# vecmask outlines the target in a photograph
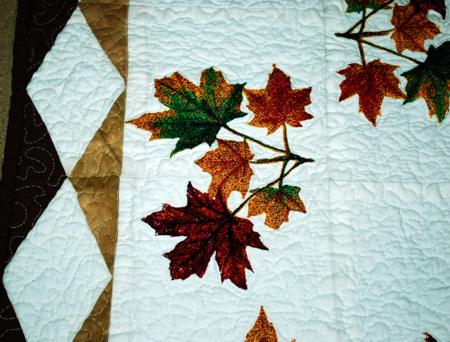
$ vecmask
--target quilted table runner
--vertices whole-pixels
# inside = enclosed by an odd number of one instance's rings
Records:
[[[14,53],[13,88],[0,199],[2,285],[1,289],[0,341],[162,341],[219,342],[450,341],[450,134],[449,103],[450,81],[450,27],[449,0],[58,0],[19,1]]]

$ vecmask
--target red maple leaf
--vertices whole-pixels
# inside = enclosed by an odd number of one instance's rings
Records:
[[[341,94],[339,101],[342,101],[355,95],[359,95],[359,109],[375,127],[377,118],[380,115],[381,105],[385,97],[396,98],[404,98],[405,96],[399,87],[399,81],[394,72],[397,66],[384,63],[377,59],[365,65],[361,65],[353,63],[343,70],[337,72],[347,78],[340,84]]]
[[[166,235],[174,237],[183,236],[188,237],[179,243],[171,252],[164,254],[170,261],[170,271],[172,279],[185,279],[194,274],[201,278],[205,273],[209,262],[214,252],[221,275],[222,282],[228,278],[237,286],[243,289],[247,289],[245,269],[253,271],[246,252],[246,246],[267,250],[266,246],[260,241],[260,235],[254,231],[252,222],[247,219],[236,217],[228,210],[224,197],[220,194],[214,198],[207,193],[203,193],[196,189],[189,183],[187,189],[187,206],[176,208],[168,204],[164,205],[162,210],[154,213],[142,219],[156,231],[156,235]]]

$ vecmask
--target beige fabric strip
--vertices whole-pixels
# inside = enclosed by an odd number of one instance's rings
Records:
[[[113,278],[118,228],[119,194],[119,186],[122,167],[122,154],[126,93],[126,89],[117,99],[100,127],[92,139],[83,155],[77,163],[69,178],[77,191],[79,203],[87,219],[88,224],[96,240],[110,272]],[[127,38],[128,0],[81,0],[79,6],[98,41],[126,83],[127,79],[127,63],[128,55]],[[74,339],[78,342],[91,341],[107,341],[109,334],[110,316],[112,299],[113,279],[111,279],[99,298]]]
[[[110,319],[110,315],[112,292],[112,284],[113,280],[111,280],[105,289],[101,294],[90,314],[83,324],[73,341],[84,341],[101,342],[108,341]]]
[[[128,41],[127,33],[128,17],[128,0],[81,0],[79,6],[94,34],[112,62],[126,81],[127,77],[128,53],[127,47]]]

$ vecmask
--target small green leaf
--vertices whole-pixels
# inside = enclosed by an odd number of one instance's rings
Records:
[[[366,8],[378,9],[382,7],[385,1],[381,0],[346,0],[347,5],[347,9],[346,12],[361,12]]]
[[[300,191],[300,187],[288,185],[284,185],[283,187],[283,191],[285,195],[292,197],[296,197]]]

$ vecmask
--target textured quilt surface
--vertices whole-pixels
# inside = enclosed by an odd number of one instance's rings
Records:
[[[247,341],[450,341],[450,126],[448,117],[450,84],[449,0],[249,0],[59,0],[19,3],[15,46],[13,93],[3,171],[0,208],[2,271],[0,341]]]

